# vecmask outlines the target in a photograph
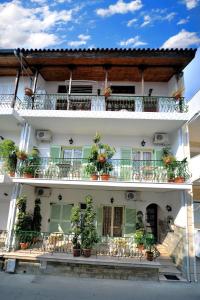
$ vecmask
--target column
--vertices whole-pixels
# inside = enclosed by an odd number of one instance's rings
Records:
[[[17,97],[18,88],[20,76],[20,69],[18,69],[15,80],[15,85],[13,99],[11,104],[11,108],[14,108],[15,106],[16,101]]]

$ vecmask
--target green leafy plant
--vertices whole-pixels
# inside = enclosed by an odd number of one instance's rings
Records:
[[[88,159],[88,163],[86,167],[86,171],[89,175],[96,174],[109,174],[113,169],[113,165],[111,159],[115,153],[116,152],[115,148],[110,146],[111,145],[101,143],[101,135],[97,132],[95,136],[93,139],[94,143],[91,148]]]
[[[36,232],[40,232],[41,230],[41,223],[42,219],[40,206],[41,204],[41,202],[39,198],[36,198],[35,201],[35,205],[33,214],[32,225],[32,230]]]
[[[81,236],[81,240],[82,248],[85,249],[90,249],[97,243],[99,239],[98,238],[96,227],[95,225],[96,213],[93,206],[93,202],[92,197],[88,195],[85,200],[86,202],[86,208],[82,217]]]
[[[142,245],[144,245],[145,241],[145,235],[144,230],[136,230],[135,234],[134,235],[134,240],[137,245],[137,246]]]
[[[146,233],[145,238],[145,249],[146,247],[147,251],[152,252],[153,247],[155,244],[155,238],[153,234],[151,233]]]
[[[27,212],[26,211],[26,206],[27,198],[26,196],[22,196],[17,199],[17,209],[18,207],[17,220],[15,226],[15,231],[16,237],[19,243],[22,243],[31,242],[32,238],[33,237],[31,232],[32,230],[32,222],[33,218],[31,214]]]
[[[34,148],[33,149],[30,153],[27,154],[27,158],[23,161],[22,162],[20,168],[20,174],[28,174],[34,177],[36,171],[40,165],[40,158],[38,149]]]
[[[7,140],[3,140],[0,144],[0,157],[2,157],[3,158],[5,170],[9,172],[10,173],[14,173],[16,169],[17,163],[17,157],[16,153],[18,150],[18,148],[15,144],[15,142],[9,139],[5,139]]]
[[[71,224],[73,236],[73,240],[72,241],[74,250],[75,249],[80,249],[81,247],[80,243],[81,227],[81,214],[80,207],[81,206],[77,205],[72,208],[71,216],[70,221],[71,219]]]

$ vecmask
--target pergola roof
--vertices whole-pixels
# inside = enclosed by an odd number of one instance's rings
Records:
[[[159,81],[166,82],[176,73],[182,71],[195,56],[196,49],[112,49],[98,49],[32,49],[28,50],[24,49],[9,49],[0,50],[0,76],[15,76],[17,68],[20,68],[20,61],[23,54],[22,62],[27,66],[27,71],[31,76],[37,68],[46,81],[63,81],[69,79],[70,75],[70,70],[72,70],[74,80],[88,80],[103,81],[105,78],[105,70],[108,70],[108,81],[141,81],[141,72],[143,69],[144,81]]]

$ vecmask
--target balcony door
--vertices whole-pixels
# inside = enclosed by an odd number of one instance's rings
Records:
[[[103,209],[103,236],[122,237],[123,221],[123,207],[118,207],[104,206]]]
[[[71,214],[71,210],[73,206],[74,205],[64,204],[51,204],[51,213],[49,221],[49,232],[58,232],[69,233],[71,229],[71,223],[70,218]]]

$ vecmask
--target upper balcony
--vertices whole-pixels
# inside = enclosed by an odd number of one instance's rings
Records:
[[[146,112],[183,113],[187,112],[187,106],[184,102],[184,97],[177,99],[175,97],[159,96],[146,96],[124,95],[111,95],[108,97],[100,96],[93,94],[77,94],[57,93],[55,94],[35,94],[31,96],[25,96],[24,101],[16,102],[18,109],[39,110],[52,110],[87,111],[117,111],[140,112]]]

